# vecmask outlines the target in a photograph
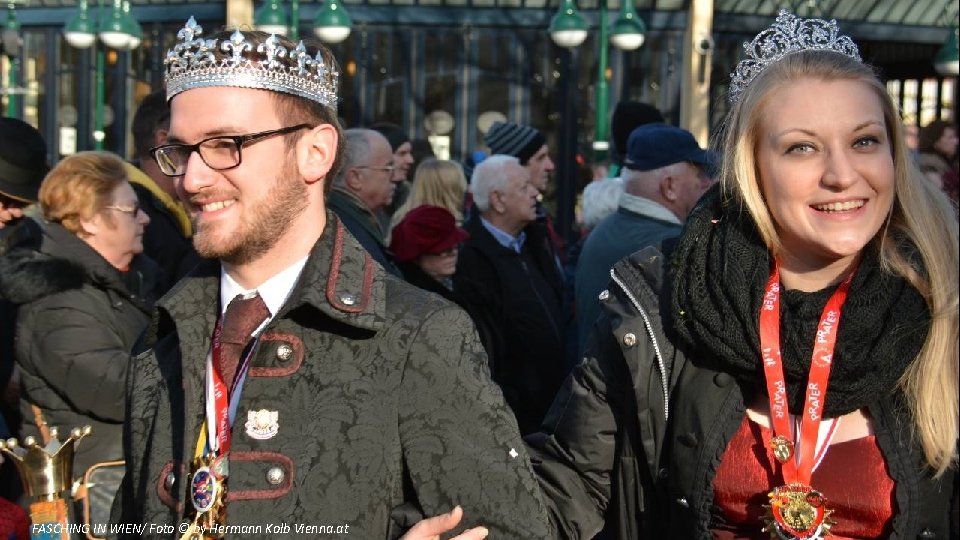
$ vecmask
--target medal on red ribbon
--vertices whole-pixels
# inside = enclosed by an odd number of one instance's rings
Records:
[[[764,530],[775,540],[817,540],[830,536],[830,528],[833,524],[825,497],[811,486],[812,472],[829,445],[829,436],[819,457],[816,448],[842,307],[855,271],[850,273],[831,296],[823,310],[816,334],[799,433],[795,441],[791,427],[780,347],[780,286],[778,261],[774,261],[774,266],[767,284],[759,316],[761,352],[769,402],[773,435],[768,443],[776,460],[779,464],[785,484],[774,488],[768,495],[770,502]]]

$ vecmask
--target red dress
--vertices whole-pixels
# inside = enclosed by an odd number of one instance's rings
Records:
[[[879,539],[889,537],[895,508],[894,485],[874,436],[867,437],[831,444],[819,467],[812,474],[812,486],[824,495],[835,523],[831,529],[831,539]],[[766,443],[771,437],[771,430],[745,418],[739,429],[729,442],[718,467],[713,486],[715,509],[711,531],[716,539],[758,539],[769,540],[770,534],[762,532],[769,490],[784,483],[779,472],[775,473],[772,464],[776,461]]]

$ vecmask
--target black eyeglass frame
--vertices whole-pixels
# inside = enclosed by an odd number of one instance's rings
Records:
[[[185,167],[191,153],[196,152],[204,163],[211,169],[220,171],[234,169],[242,164],[242,147],[255,143],[276,135],[283,135],[295,132],[302,129],[311,129],[316,126],[306,123],[302,123],[293,126],[242,135],[219,135],[207,138],[192,144],[173,143],[160,145],[149,150],[150,155],[154,158],[163,174],[172,177],[182,176],[186,172]],[[227,167],[213,167],[207,160],[201,151],[201,146],[211,140],[230,140],[235,146],[237,153],[236,163]],[[160,153],[166,154],[171,149],[183,150],[186,157],[179,166],[183,167],[183,172],[167,172],[163,163],[159,157]]]

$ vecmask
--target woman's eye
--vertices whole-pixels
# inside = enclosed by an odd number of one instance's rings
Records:
[[[879,144],[879,138],[875,136],[865,136],[857,139],[854,144],[855,147],[867,147]]]
[[[793,144],[788,147],[785,153],[789,154],[793,154],[808,153],[813,151],[814,149],[813,145],[806,143],[796,143],[798,144]]]

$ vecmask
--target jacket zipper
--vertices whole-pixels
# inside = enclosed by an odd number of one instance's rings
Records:
[[[622,289],[634,307],[639,313],[644,322],[645,328],[653,346],[657,360],[664,401],[665,422],[669,416],[669,405],[668,384],[666,377],[665,363],[662,357],[661,351],[648,316],[646,312],[633,294],[616,274],[614,269],[610,269],[610,273],[611,279]]]

